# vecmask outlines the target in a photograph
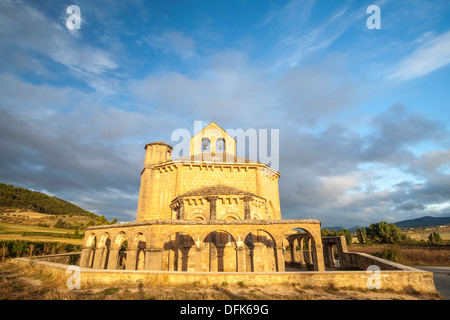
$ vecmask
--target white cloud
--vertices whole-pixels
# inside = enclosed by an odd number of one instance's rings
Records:
[[[193,39],[186,36],[179,32],[173,31],[167,31],[157,35],[155,34],[149,36],[145,38],[146,41],[152,48],[165,54],[175,54],[179,56],[183,59],[189,59],[195,57],[195,43]]]
[[[10,50],[3,51],[1,59],[8,59],[7,55],[12,51],[21,53],[24,60],[24,54],[26,54],[32,62],[32,54],[35,53],[41,54],[62,65],[70,69],[79,79],[83,79],[89,83],[93,75],[99,77],[104,73],[118,68],[118,66],[106,51],[85,44],[81,39],[72,37],[70,31],[64,26],[49,20],[39,11],[21,2],[2,2],[0,5],[0,42]],[[28,66],[34,68],[35,63]]]
[[[388,79],[393,80],[405,81],[414,79],[425,75],[433,71],[446,66],[450,63],[450,30],[440,36],[421,44],[416,50],[393,66],[393,71],[389,74]]]

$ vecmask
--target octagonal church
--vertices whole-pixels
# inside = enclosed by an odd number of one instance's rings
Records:
[[[90,227],[86,229],[80,264],[84,268],[166,271],[217,272],[244,272],[285,271],[285,257],[297,262],[296,266],[319,271],[324,270],[322,246],[319,221],[312,219],[282,220],[281,216],[278,185],[279,173],[265,164],[236,156],[236,140],[213,121],[190,139],[190,156],[172,159],[172,146],[160,141],[147,144],[141,180],[136,222]]]

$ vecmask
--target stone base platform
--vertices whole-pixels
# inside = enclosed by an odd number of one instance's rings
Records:
[[[161,285],[181,285],[192,284],[208,286],[215,285],[221,285],[225,282],[229,284],[243,283],[250,286],[254,285],[259,286],[274,284],[297,284],[301,286],[322,287],[332,285],[337,288],[368,289],[368,280],[373,279],[375,273],[366,271],[312,271],[290,272],[189,272],[122,270],[115,270],[83,268],[45,261],[33,260],[32,264],[28,258],[15,258],[12,262],[21,265],[30,265],[38,270],[49,271],[55,276],[67,279],[78,272],[81,288],[100,286],[134,285],[138,283],[144,286]],[[423,293],[437,294],[433,280],[433,273],[409,267],[404,266],[402,270],[384,270],[378,271],[380,290],[391,290],[398,291],[411,290]]]

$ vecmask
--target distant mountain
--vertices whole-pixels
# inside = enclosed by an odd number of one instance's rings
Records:
[[[336,231],[336,232],[342,229],[344,229],[344,228],[339,226],[331,227],[326,226],[321,229],[329,228],[327,229],[331,231],[332,229]]]
[[[404,220],[397,222],[393,223],[399,228],[408,228],[429,227],[441,225],[449,225],[450,223],[450,217],[437,217],[425,216],[420,218],[408,220]]]
[[[359,226],[355,226],[348,229],[351,233],[353,233],[357,232],[357,229],[360,228],[361,230],[365,227]]]

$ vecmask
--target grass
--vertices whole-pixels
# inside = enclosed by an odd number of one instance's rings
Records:
[[[387,249],[395,250],[398,254],[396,262],[406,265],[413,266],[450,266],[450,246],[447,245],[443,246],[408,245],[376,244],[378,245],[353,245],[348,247],[349,251],[366,253],[374,255],[382,252]]]
[[[0,240],[27,240],[36,242],[39,241],[43,242],[52,241],[66,243],[79,244],[83,244],[83,239],[75,239],[66,237],[67,234],[74,234],[74,229],[61,229],[48,227],[44,227],[28,225],[16,224],[4,223],[0,223]]]
[[[432,294],[425,295],[413,290],[398,291],[390,290],[362,290],[351,287],[337,287],[334,283],[330,283],[326,286],[320,287],[287,283],[285,284],[258,286],[241,283],[231,284],[204,285],[188,283],[174,286],[137,283],[131,285],[118,283],[110,286],[90,285],[88,287],[77,290],[67,290],[65,277],[59,277],[49,269],[38,268],[32,264],[1,263],[0,268],[0,300],[5,299],[23,300],[27,299],[42,300],[171,300],[348,300],[352,299],[365,300],[380,300],[441,299],[438,295]]]
[[[61,229],[48,227],[44,227],[27,225],[12,224],[6,223],[0,223],[0,234],[24,234],[37,235],[35,234],[42,235],[54,235],[59,236],[64,235],[68,233],[71,234],[75,231],[71,229]]]

